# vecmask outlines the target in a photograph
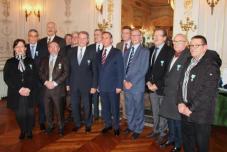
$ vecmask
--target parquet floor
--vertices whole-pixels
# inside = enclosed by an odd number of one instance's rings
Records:
[[[154,141],[145,136],[151,131],[151,127],[145,127],[144,131],[139,139],[134,141],[132,140],[130,135],[125,135],[121,132],[122,133],[119,137],[115,137],[112,131],[104,135],[100,133],[101,129],[103,128],[103,124],[101,120],[95,122],[92,128],[92,133],[85,134],[84,127],[80,129],[78,133],[72,132],[73,124],[71,123],[66,124],[65,131],[65,135],[62,137],[59,136],[56,129],[49,136],[39,130],[38,122],[33,132],[34,136],[32,140],[25,140],[21,141],[18,139],[19,131],[18,127],[15,120],[14,113],[6,108],[4,101],[0,101],[0,152],[64,152],[167,152],[171,149],[163,149],[158,146]],[[227,128],[221,127],[213,127],[212,134],[210,141],[210,152],[227,152]],[[125,130],[126,126],[125,122],[121,122],[121,130]]]

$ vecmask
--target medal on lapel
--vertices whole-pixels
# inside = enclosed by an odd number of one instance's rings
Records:
[[[162,67],[164,65],[164,61],[162,60],[160,62]]]
[[[192,74],[191,77],[191,82],[193,82],[196,76],[197,75]]]
[[[177,71],[179,71],[181,67],[181,65],[179,63],[177,66]]]
[[[62,68],[62,64],[60,62],[58,65],[58,69],[61,69]]]

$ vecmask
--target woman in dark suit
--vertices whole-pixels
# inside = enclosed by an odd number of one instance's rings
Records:
[[[4,80],[8,87],[7,107],[11,109],[15,112],[16,116],[16,119],[21,131],[19,138],[20,139],[24,139],[26,135],[28,139],[32,139],[32,128],[34,124],[34,109],[33,104],[34,106],[33,97],[33,92],[36,76],[35,66],[32,60],[25,55],[26,53],[25,41],[22,39],[16,39],[14,42],[13,46],[14,52],[14,57],[8,59],[5,65],[4,70]]]

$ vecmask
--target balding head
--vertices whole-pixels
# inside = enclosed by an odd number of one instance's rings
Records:
[[[175,52],[179,53],[183,51],[187,46],[188,45],[188,41],[186,35],[179,33],[180,34],[176,34],[173,39],[173,43]]]
[[[49,36],[53,36],[57,33],[57,29],[56,24],[55,22],[48,22],[47,25],[46,29],[47,31],[47,35]]]

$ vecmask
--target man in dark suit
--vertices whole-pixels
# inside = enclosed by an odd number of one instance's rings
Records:
[[[53,41],[48,44],[48,48],[50,55],[42,60],[40,69],[39,74],[43,84],[44,84],[43,88],[44,96],[45,110],[47,118],[47,125],[48,123],[47,133],[48,133],[52,132],[53,128],[53,124],[52,119],[53,121],[52,111],[50,106],[54,105],[54,106],[58,120],[59,128],[59,134],[62,135],[64,134],[64,115],[62,105],[63,107],[63,101],[62,99],[65,95],[66,90],[65,81],[68,75],[68,66],[66,58],[61,56],[59,53],[60,49],[60,47],[58,43]],[[52,102],[53,104],[50,103]]]
[[[163,29],[156,29],[154,32],[154,42],[155,46],[154,46],[149,50],[151,50],[150,57],[149,62],[150,60],[150,65],[146,78],[146,84],[150,92],[150,98],[152,106],[153,118],[154,124],[153,128],[153,132],[148,135],[148,136],[152,138],[157,139],[158,143],[162,143],[166,134],[165,135],[165,131],[167,128],[167,122],[165,118],[159,116],[159,110],[161,103],[162,105],[163,98],[164,80],[165,74],[168,69],[168,66],[171,59],[173,53],[172,49],[165,44],[165,43],[167,36],[167,32]]]
[[[103,49],[102,38],[102,30],[100,29],[95,29],[94,32],[94,42],[96,42],[90,45],[89,46],[90,49],[95,51],[96,53],[96,57],[98,57],[98,53]],[[93,115],[95,120],[98,120],[99,116],[99,93],[98,91],[92,96],[93,108]]]
[[[92,50],[87,47],[89,36],[89,35],[86,31],[83,31],[79,32],[79,43],[78,47],[74,48],[74,52],[71,56],[70,61],[70,65],[69,63],[70,68],[69,85],[71,98],[72,110],[75,126],[72,131],[78,131],[78,130],[81,126],[81,106],[82,106],[84,114],[85,131],[87,132],[91,132],[92,118],[92,113],[91,108],[92,102],[91,98],[93,94],[95,94],[97,87],[97,69],[96,54],[95,50]]]
[[[132,44],[131,41],[131,27],[127,26],[125,26],[122,28],[121,35],[122,41],[118,43],[117,42],[116,48],[117,48],[122,51],[122,55],[124,56],[124,55],[129,49],[129,47],[130,49]],[[122,116],[125,120],[126,118],[125,102],[124,96],[124,92],[122,92],[120,96],[120,107],[122,111]]]
[[[32,59],[33,59],[34,62],[37,70],[39,70],[40,66],[40,62],[41,60],[44,56],[43,51],[42,53],[40,45],[38,42],[38,31],[34,29],[30,29],[28,33],[28,40],[29,44],[26,45],[27,50],[26,52],[26,56]],[[38,76],[35,89],[34,88],[35,92],[34,98],[35,96],[35,100],[38,104],[39,108],[39,114],[40,130],[45,130],[45,119],[46,121],[45,115],[45,111],[43,98],[41,88],[42,88],[42,84],[38,75],[36,76]]]
[[[102,116],[104,120],[104,126],[106,126],[102,129],[102,133],[106,133],[113,128],[114,128],[114,135],[119,137],[120,133],[119,120],[119,102],[120,92],[122,91],[123,83],[123,75],[124,71],[123,58],[121,52],[117,49],[112,47],[112,34],[109,32],[103,32],[102,39],[103,44],[104,48],[99,54],[99,85],[98,84],[101,98],[102,106]]]
[[[65,44],[65,40],[62,38],[56,35],[57,31],[56,23],[54,22],[48,22],[46,27],[47,33],[47,37],[45,37],[39,40],[39,43],[41,47],[42,55],[43,53],[46,57],[47,56],[49,55],[48,48],[48,43],[52,42],[53,41],[57,42],[59,44],[60,48],[60,54],[64,54]]]
[[[148,49],[146,49],[141,45],[142,39],[142,33],[137,29],[133,29],[131,34],[132,46],[129,51],[125,53],[124,60],[124,68],[125,66],[124,74],[125,72],[124,81],[124,89],[125,97],[126,111],[127,117],[128,127],[125,131],[126,134],[133,132],[132,137],[134,140],[138,138],[144,127],[144,102],[145,80],[145,76],[148,69],[149,59],[149,53]]]
[[[188,57],[190,56],[190,53],[187,47],[188,42],[186,36],[182,34],[178,34],[174,37],[173,41],[175,54],[173,55],[170,63],[168,66],[168,70],[165,77],[164,98],[162,104],[160,108],[160,113],[159,113],[162,117],[167,118],[168,127],[169,131],[168,136],[168,140],[160,144],[161,147],[167,147],[173,144],[174,148],[170,151],[175,152],[179,152],[181,148],[182,143],[181,124],[181,117],[177,107],[177,93],[180,79],[181,73],[184,67]]]
[[[192,152],[196,151],[203,152],[209,152],[209,140],[211,129],[211,124],[213,123],[215,106],[218,90],[218,83],[220,79],[220,72],[221,60],[219,56],[216,52],[207,49],[207,41],[205,37],[200,35],[197,35],[192,38],[189,46],[190,48],[191,57],[186,61],[185,67],[182,72],[180,84],[178,92],[178,109],[181,114],[182,118],[182,129],[183,147],[185,152]]]

